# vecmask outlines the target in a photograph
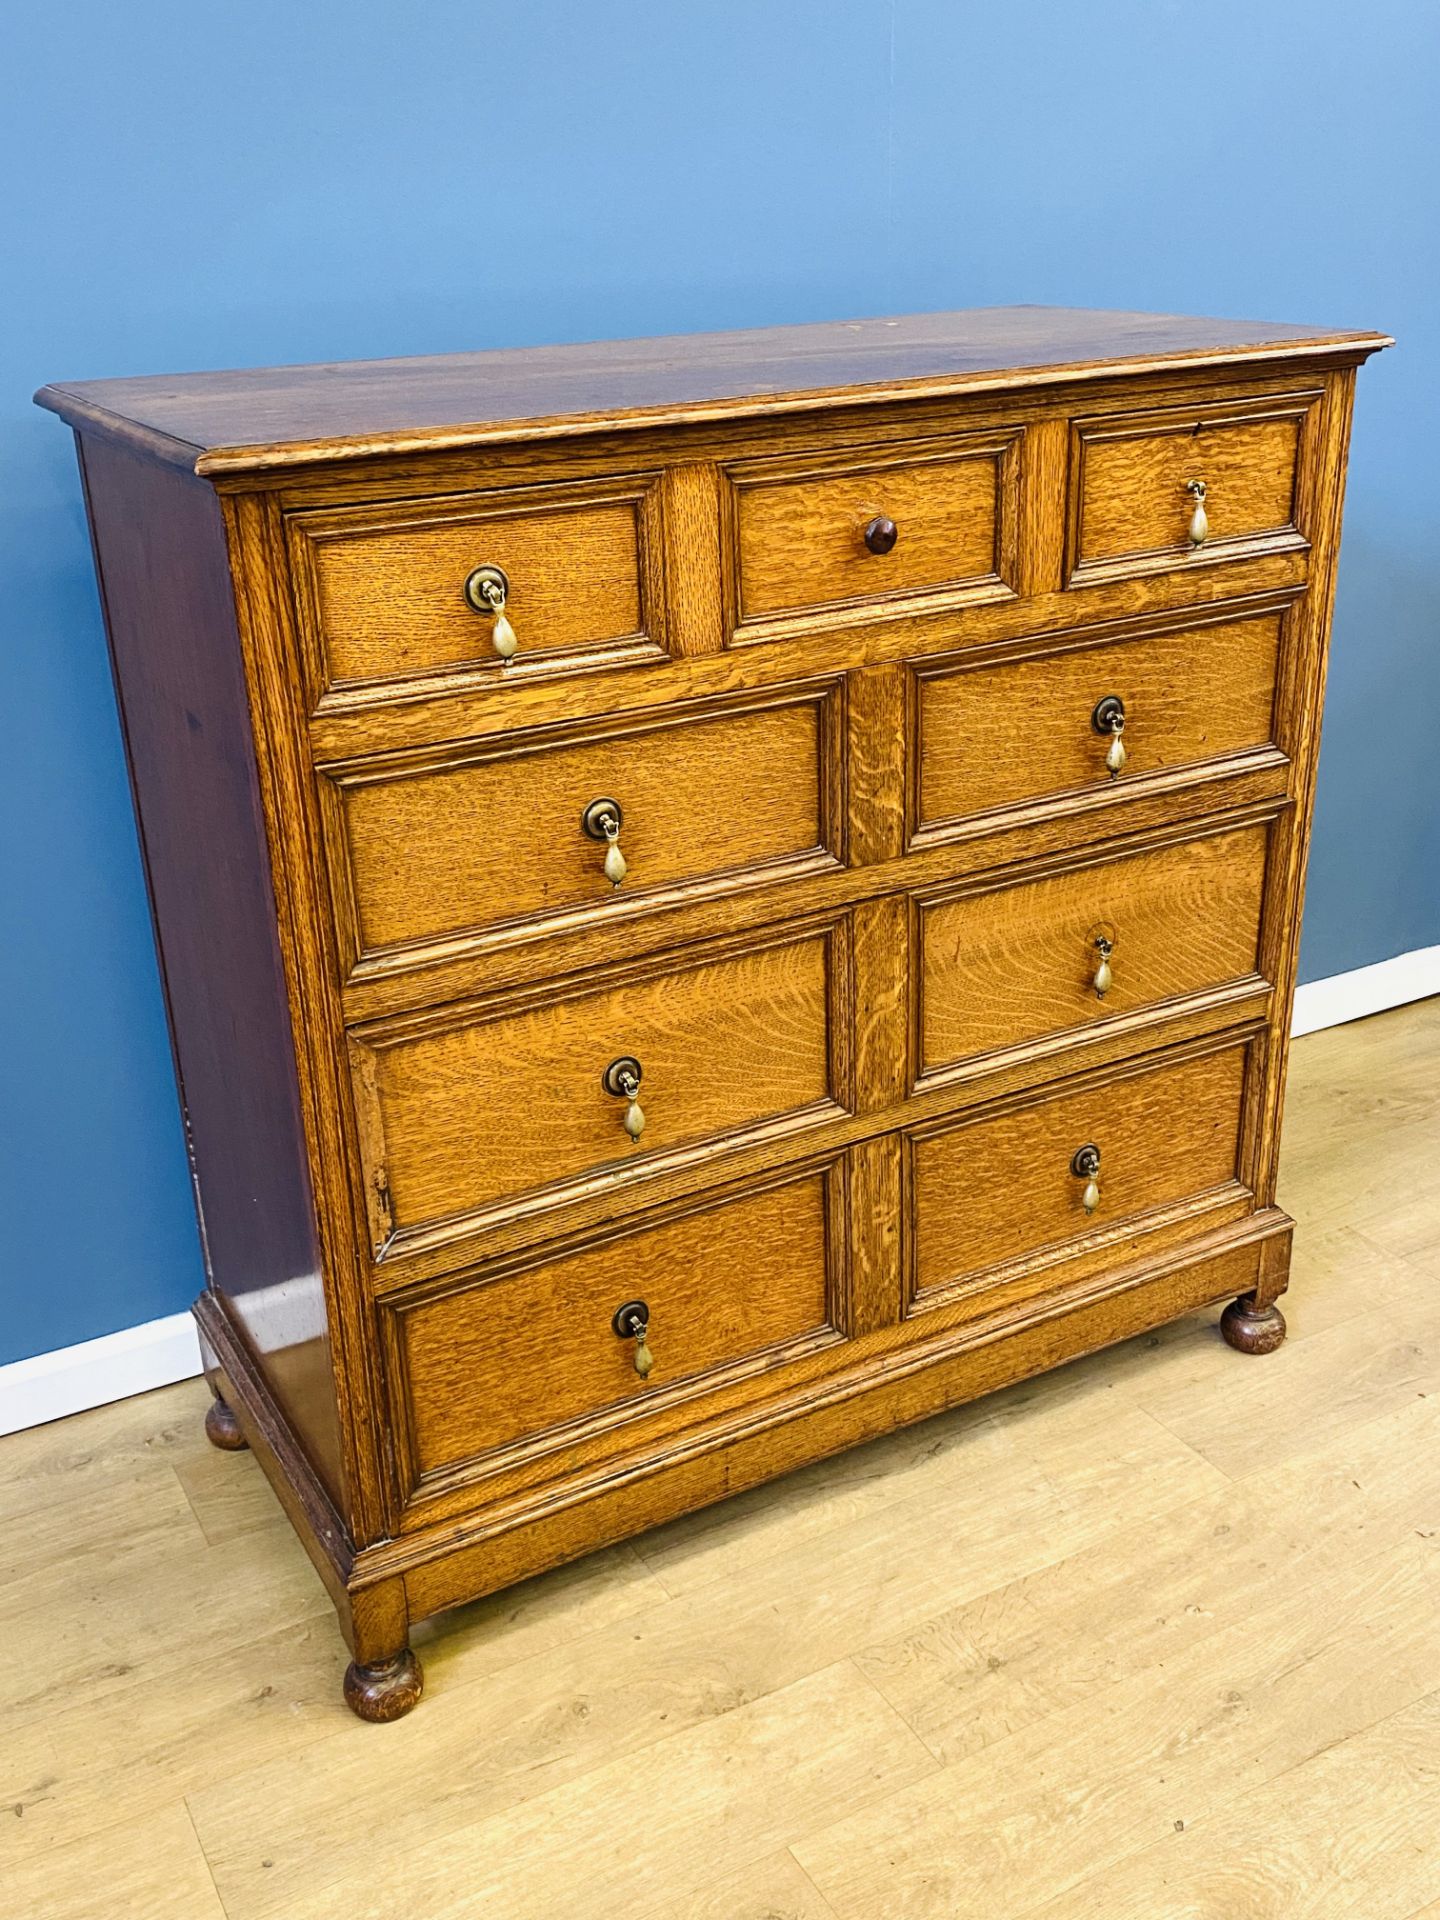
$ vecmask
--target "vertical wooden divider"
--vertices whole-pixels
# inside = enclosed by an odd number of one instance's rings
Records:
[[[856,1102],[859,1113],[881,1112],[904,1102],[909,1082],[909,905],[907,895],[896,892],[858,903],[853,911]],[[903,855],[906,824],[906,667],[897,664],[860,670],[849,678],[849,861],[852,866],[879,864]],[[901,1307],[901,1172],[899,1135],[885,1134],[852,1148],[850,1170],[850,1335],[859,1335],[899,1322]]]

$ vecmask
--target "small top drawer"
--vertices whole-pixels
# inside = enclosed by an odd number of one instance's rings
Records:
[[[823,456],[805,455],[732,465],[726,471],[731,487],[737,624],[766,621],[848,603],[880,603],[925,593],[963,601],[1006,594],[1012,567],[1020,435],[1014,432],[980,440],[969,437]]]
[[[1311,392],[1216,405],[1212,410],[1191,406],[1078,418],[1072,424],[1068,585],[1166,570],[1184,564],[1301,549],[1307,544],[1300,488],[1302,439],[1319,393]]]
[[[658,482],[646,475],[553,487],[530,487],[294,513],[288,519],[291,558],[314,697],[340,689],[371,689],[379,698],[446,675],[497,674],[626,663],[663,653]],[[516,645],[511,659],[503,659],[502,614]]]

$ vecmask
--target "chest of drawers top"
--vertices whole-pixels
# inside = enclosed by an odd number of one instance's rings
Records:
[[[126,435],[164,459],[216,478],[336,459],[472,447],[516,436],[536,438],[870,404],[885,400],[967,395],[1166,370],[1237,366],[1263,370],[1308,357],[1351,361],[1391,342],[1381,333],[1131,312],[1020,306],[701,334],[372,361],[51,384],[36,398],[76,425]]]

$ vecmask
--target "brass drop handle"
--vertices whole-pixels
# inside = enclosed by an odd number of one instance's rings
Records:
[[[1097,999],[1103,1000],[1114,980],[1110,962],[1114,947],[1114,941],[1103,933],[1095,938],[1093,944],[1099,955],[1099,962],[1094,974],[1092,983]]]
[[[1093,1143],[1088,1143],[1075,1151],[1070,1164],[1072,1176],[1085,1182],[1081,1197],[1081,1203],[1087,1214],[1093,1214],[1099,1205],[1101,1196],[1098,1181],[1100,1166],[1100,1149]]]
[[[591,839],[607,846],[602,870],[613,887],[618,888],[627,876],[628,865],[618,844],[623,822],[623,812],[618,802],[608,797],[593,800],[584,810],[581,817],[581,830]]]
[[[604,1071],[602,1083],[606,1092],[612,1096],[626,1100],[623,1124],[632,1141],[637,1143],[647,1122],[638,1101],[638,1092],[642,1077],[642,1069],[638,1060],[631,1056],[621,1056],[611,1062]]]
[[[1189,523],[1188,537],[1192,547],[1200,547],[1208,537],[1208,520],[1205,508],[1207,485],[1203,480],[1193,479],[1186,483],[1185,489],[1195,502]]]
[[[1091,716],[1092,729],[1098,734],[1110,739],[1105,756],[1105,765],[1112,779],[1119,775],[1126,762],[1127,755],[1122,736],[1127,717],[1123,700],[1119,696],[1111,695],[1102,698],[1096,705]]]
[[[472,610],[493,620],[491,635],[492,646],[503,662],[507,662],[518,652],[519,642],[506,611],[510,588],[508,578],[502,568],[492,564],[485,564],[474,569],[464,583],[464,596]]]
[[[898,541],[898,528],[893,519],[883,515],[877,515],[870,520],[863,530],[863,542],[871,554],[884,555],[892,551]]]
[[[612,1318],[612,1329],[617,1338],[635,1340],[633,1360],[635,1370],[642,1380],[649,1376],[653,1366],[653,1357],[648,1341],[650,1310],[644,1300],[631,1300],[618,1308]]]

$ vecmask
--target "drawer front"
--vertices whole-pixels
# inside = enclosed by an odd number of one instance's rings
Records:
[[[1268,829],[1263,822],[968,896],[925,901],[920,912],[922,1083],[972,1058],[1033,1040],[1083,1030],[1105,1020],[1256,978]],[[1102,997],[1096,989],[1104,939],[1110,942],[1110,982]]]
[[[848,988],[848,922],[837,919],[748,937],[682,966],[672,958],[503,996],[493,1006],[473,1005],[387,1020],[352,1034],[352,1056],[377,1253],[397,1254],[472,1231],[497,1213],[524,1211],[649,1175],[742,1140],[768,1137],[837,1116],[850,1105],[844,1026],[833,1005]],[[643,1131],[633,1140],[627,1128],[628,1100],[605,1086],[607,1069],[626,1058],[639,1063]]]
[[[1011,807],[1126,786],[1149,774],[1213,763],[1271,744],[1281,616],[1276,614],[1060,651],[978,668],[957,663],[918,671],[918,832]],[[1123,768],[1113,775],[1106,764],[1115,739],[1106,716],[1119,701]]]
[[[492,930],[563,916],[572,924],[629,913],[633,906],[708,895],[751,879],[773,879],[838,863],[843,769],[837,691],[833,682],[674,721],[611,723],[509,735],[414,756],[328,769],[329,827],[341,919],[349,926],[352,960],[360,966],[391,955],[391,966],[423,961],[439,943],[448,951]],[[609,800],[625,870],[617,887],[606,876],[608,844],[593,808]]]
[[[555,1445],[601,1423],[627,1424],[689,1393],[737,1381],[833,1340],[828,1248],[840,1240],[829,1228],[826,1174],[813,1170],[731,1200],[528,1264],[396,1311],[393,1346],[407,1404],[411,1483],[544,1432]],[[638,1300],[647,1310],[648,1376],[636,1372],[636,1340],[616,1336],[616,1310]]]
[[[1107,1242],[1109,1264],[1117,1263],[1115,1243],[1129,1232],[1196,1209],[1199,1196],[1243,1202],[1248,1197],[1238,1171],[1248,1049],[1235,1045],[1039,1098],[995,1117],[978,1117],[915,1137],[908,1147],[914,1229],[910,1291],[916,1300],[1003,1285],[1017,1263],[1039,1259],[1042,1269],[1079,1254],[1087,1243]],[[1093,1212],[1085,1204],[1091,1175],[1076,1171],[1076,1156],[1087,1146],[1098,1150]]]
[[[1076,420],[1072,430],[1070,545],[1070,584],[1305,546],[1298,491],[1302,435],[1317,394],[1311,393],[1205,409],[1183,408]],[[1193,543],[1197,483],[1203,486],[1204,540]]]
[[[948,442],[925,451],[880,451],[821,461],[812,457],[731,467],[737,610],[741,623],[846,603],[881,602],[917,594],[1003,588],[1014,531],[1018,435],[986,442]]]
[[[559,488],[531,488],[293,514],[288,521],[292,564],[315,690],[371,688],[382,694],[450,673],[523,676],[533,663],[550,669],[631,661],[659,653],[664,632],[659,590],[659,492],[650,477]],[[481,567],[499,568],[508,586],[504,609],[519,648],[507,664],[496,650],[497,621],[482,597],[479,612],[467,597],[466,582]]]

